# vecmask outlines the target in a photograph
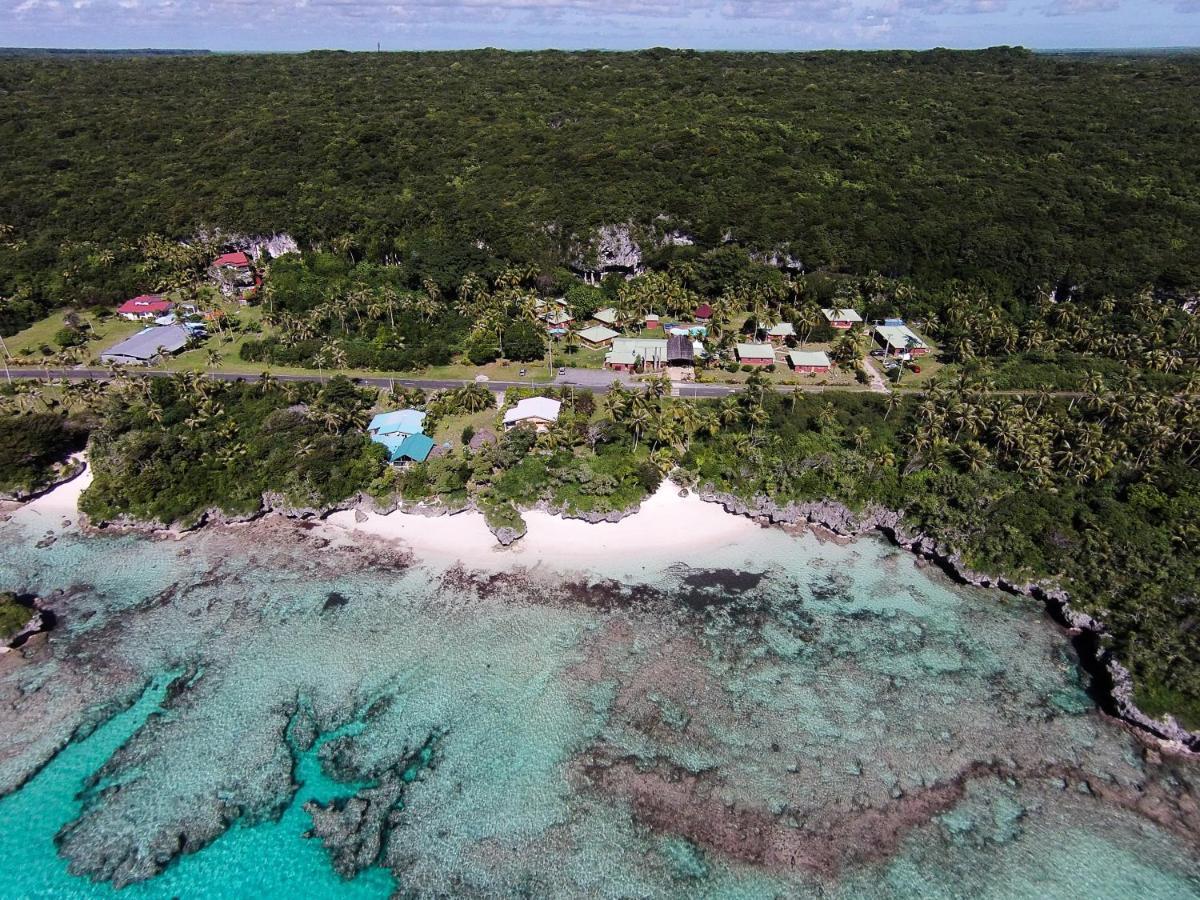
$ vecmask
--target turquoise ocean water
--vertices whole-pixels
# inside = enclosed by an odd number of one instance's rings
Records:
[[[1068,643],[1035,605],[996,593],[962,589],[874,539],[841,546],[764,530],[743,544],[574,571],[521,571],[499,556],[484,572],[407,563],[380,549],[277,523],[206,532],[174,541],[65,534],[48,547],[16,521],[0,527],[0,586],[48,596],[62,618],[50,637],[0,661],[0,897],[22,897],[573,896],[584,897],[1200,897],[1200,852],[1187,804],[1199,781],[1195,764],[1159,757],[1095,710]],[[314,836],[313,800],[340,834],[332,850]]]

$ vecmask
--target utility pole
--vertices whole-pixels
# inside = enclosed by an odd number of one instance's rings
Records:
[[[7,382],[11,384],[12,380],[9,368],[9,355],[6,344],[4,341],[3,336],[0,336],[0,352],[2,352],[3,356],[5,372]]]

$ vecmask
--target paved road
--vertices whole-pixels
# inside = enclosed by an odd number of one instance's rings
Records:
[[[598,393],[607,393],[615,380],[630,386],[637,385],[627,377],[620,377],[615,373],[591,369],[568,369],[565,374],[556,376],[553,382],[529,380],[491,380],[482,384],[499,394],[511,387],[537,387],[547,385],[585,387]],[[11,374],[14,379],[66,379],[74,381],[92,380],[111,380],[113,374],[107,369],[79,367],[69,369],[53,368],[47,369],[13,368]],[[387,389],[394,385],[427,389],[457,388],[473,382],[468,379],[429,379],[406,377],[365,376],[354,379],[358,383]],[[701,384],[681,386],[681,396],[702,398],[723,397],[736,392],[738,388],[734,386]],[[204,374],[208,378],[225,382],[243,381],[253,383],[259,380],[259,374],[214,372]],[[327,381],[332,376],[316,374],[271,374],[279,382]],[[153,376],[171,376],[179,372],[156,369],[141,370],[129,368],[130,375],[140,372]]]
[[[615,380],[636,389],[639,383],[625,376],[618,378],[616,373],[592,369],[568,369],[564,375],[558,376],[551,382],[527,380],[503,381],[491,380],[482,384],[498,394],[510,387],[569,386],[585,387],[597,393],[607,393]],[[49,379],[88,380],[112,380],[110,370],[82,367],[69,369],[14,367],[10,371],[11,379],[32,380]],[[370,376],[353,379],[358,383],[385,389],[395,385],[433,389],[456,388],[473,382],[468,379],[432,379]],[[741,385],[727,385],[683,383],[678,386],[678,396],[685,398],[718,398],[737,393]],[[848,389],[836,386],[808,385],[775,385],[780,392],[820,393]],[[327,381],[333,376],[314,374],[270,374],[278,382]],[[253,373],[202,373],[212,380],[257,382],[260,375]],[[994,396],[1034,396],[1043,392],[1033,389],[1006,389],[986,392]],[[126,370],[132,374],[139,372],[154,376],[168,376],[179,374],[179,370],[143,369],[131,368]],[[1086,392],[1061,390],[1047,392],[1051,397],[1080,399],[1087,396]],[[901,393],[916,395],[920,390],[909,390]]]

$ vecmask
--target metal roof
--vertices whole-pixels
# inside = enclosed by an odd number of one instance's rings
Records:
[[[596,325],[582,330],[577,333],[580,338],[591,343],[600,343],[615,338],[619,336],[619,332],[601,325]]]
[[[926,343],[909,328],[904,325],[895,326],[881,325],[875,327],[875,334],[881,338],[891,347],[898,350],[904,350],[912,347],[923,348],[927,347]]]
[[[426,413],[415,409],[404,409],[380,413],[374,416],[367,429],[374,434],[387,435],[398,434],[409,435],[423,432],[423,423]]]
[[[863,321],[860,315],[853,309],[846,308],[844,309],[821,309],[827,320],[832,321],[847,321],[853,323]]]
[[[163,353],[173,353],[186,346],[191,335],[188,329],[178,325],[157,326],[146,329],[109,348],[100,355],[102,359],[117,357],[142,361],[148,361]]]
[[[820,366],[827,367],[831,366],[831,361],[825,352],[821,351],[791,351],[788,355],[789,364],[793,367],[804,366]]]
[[[739,358],[752,359],[763,359],[765,358],[774,359],[774,348],[769,344],[738,343],[736,347],[736,353]]]
[[[532,397],[520,400],[516,406],[506,411],[504,415],[504,423],[509,424],[533,418],[549,421],[557,421],[562,403],[558,400],[544,397]]]
[[[682,361],[691,364],[694,360],[695,354],[691,337],[684,335],[670,335],[667,342],[666,360],[670,363]]]

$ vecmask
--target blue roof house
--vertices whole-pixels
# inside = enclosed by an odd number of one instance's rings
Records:
[[[422,432],[426,412],[412,409],[404,409],[379,414],[373,417],[368,427],[368,432],[373,440],[383,445],[387,449],[389,462],[395,462],[408,460],[420,462],[426,460],[435,445],[433,440]]]
[[[383,445],[388,452],[388,462],[398,462],[407,460],[422,462],[427,459],[435,444],[431,438],[422,434],[414,434],[405,436],[392,435],[376,436],[372,439]]]
[[[368,433],[374,437],[397,435],[404,437],[423,433],[423,422],[426,414],[422,411],[411,409],[404,409],[388,412],[380,413],[374,416],[368,427]]]

